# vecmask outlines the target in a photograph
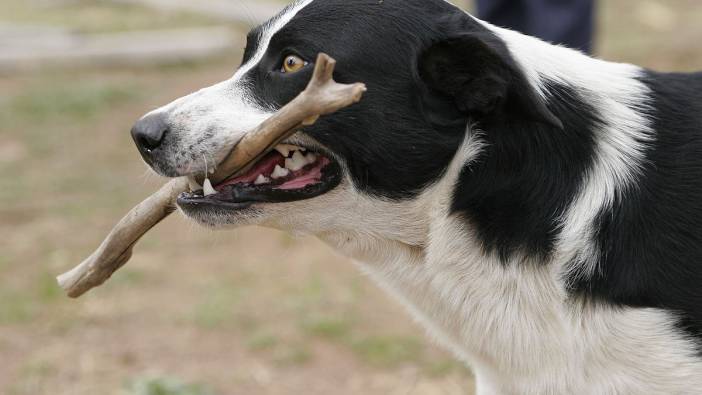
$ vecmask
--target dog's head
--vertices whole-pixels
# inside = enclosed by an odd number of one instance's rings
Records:
[[[334,79],[343,83],[364,82],[369,90],[359,104],[320,119],[316,124],[297,134],[260,161],[247,175],[216,185],[217,195],[181,197],[179,205],[186,215],[208,226],[258,224],[319,234],[336,228],[375,233],[400,232],[389,237],[420,239],[422,222],[418,198],[440,180],[465,139],[468,122],[494,123],[517,117],[552,123],[557,122],[530,87],[501,40],[477,20],[443,0],[304,0],[288,7],[274,19],[250,32],[243,62],[233,78],[180,99],[143,117],[132,132],[142,154],[155,171],[169,177],[199,174],[216,166],[243,136],[302,91],[309,80],[317,53],[326,52],[338,61]]]

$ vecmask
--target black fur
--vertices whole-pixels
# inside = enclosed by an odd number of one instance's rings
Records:
[[[453,210],[464,215],[476,228],[487,250],[498,252],[504,260],[518,250],[545,261],[560,230],[558,219],[570,205],[582,182],[584,174],[593,163],[594,147],[594,130],[601,121],[596,111],[574,88],[553,83],[549,87],[549,108],[563,123],[563,129],[538,122],[530,122],[505,116],[489,119],[477,125],[486,144],[483,152],[475,162],[463,170],[454,197]]]
[[[398,200],[409,199],[440,178],[465,138],[466,124],[474,122],[486,146],[475,163],[463,169],[455,189],[452,210],[469,221],[486,250],[496,252],[506,261],[516,250],[545,263],[560,231],[558,219],[569,208],[595,158],[595,135],[605,121],[585,92],[565,83],[548,83],[544,99],[533,89],[502,41],[472,18],[442,1],[412,0],[329,0],[312,2],[275,35],[263,60],[246,77],[259,104],[276,109],[290,101],[303,89],[309,79],[312,67],[291,75],[279,72],[284,57],[292,53],[312,62],[320,51],[328,53],[339,61],[335,77],[340,82],[364,81],[370,89],[361,103],[321,120],[305,132],[327,146],[349,169],[356,186],[365,193]],[[600,270],[593,279],[572,280],[571,294],[622,306],[657,307],[679,312],[683,329],[702,340],[702,201],[702,75],[650,74],[642,81],[651,88],[650,114],[657,136],[649,151],[638,184],[619,195],[613,207],[600,214],[595,238],[601,251]],[[252,57],[261,35],[259,30],[252,32],[244,60]]]
[[[599,269],[593,278],[576,281],[572,292],[604,302],[628,306],[661,308],[677,312],[681,316],[680,325],[691,335],[702,341],[702,74],[665,74],[649,72],[643,81],[651,90],[650,112],[656,137],[647,153],[643,172],[636,185],[617,198],[613,207],[601,213],[596,238],[601,254]]]
[[[328,53],[338,61],[335,77],[340,82],[364,81],[369,89],[361,103],[320,120],[315,126],[305,131],[343,159],[358,187],[366,193],[394,199],[410,199],[442,175],[464,138],[468,116],[458,111],[448,96],[428,89],[419,74],[418,66],[423,52],[443,38],[448,38],[444,23],[447,16],[471,25],[473,30],[487,31],[474,20],[447,3],[418,0],[355,1],[329,0],[312,3],[301,11],[274,37],[263,61],[246,76],[254,90],[253,95],[264,105],[277,108],[287,103],[304,88],[311,75],[312,65],[295,75],[278,72],[284,56],[293,53],[313,62],[318,52]]]
[[[469,118],[482,133],[485,148],[477,161],[464,169],[457,185],[452,210],[465,216],[478,230],[477,234],[488,251],[497,251],[504,260],[518,249],[545,261],[559,232],[558,218],[570,205],[582,181],[584,173],[592,164],[594,151],[594,131],[601,123],[596,110],[572,87],[554,83],[546,87],[548,104],[535,92],[503,43],[494,34],[465,25],[465,20],[454,21],[448,26],[462,26],[460,32],[438,42],[426,51],[421,59],[420,72],[431,89],[449,97],[459,111]]]
[[[420,74],[425,82],[433,89],[451,98],[459,111],[475,120],[492,121],[506,117],[518,118],[524,121],[533,121],[542,122],[563,129],[562,122],[546,107],[544,102],[529,84],[523,73],[509,53],[508,49],[500,39],[489,31],[470,32],[472,27],[465,26],[465,17],[460,24],[455,18],[447,18],[447,22],[456,31],[449,38],[443,39],[424,52],[420,61]]]

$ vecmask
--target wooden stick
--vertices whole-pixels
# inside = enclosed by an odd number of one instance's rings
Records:
[[[319,54],[313,75],[306,89],[297,97],[244,137],[234,147],[226,159],[221,162],[212,178],[214,182],[218,183],[245,170],[275,147],[278,143],[306,126],[314,124],[320,116],[330,114],[360,101],[366,89],[365,84],[359,83],[349,85],[337,83],[332,79],[336,61],[324,54]],[[187,178],[180,178],[171,181],[154,194],[132,209],[113,229],[97,250],[77,267],[57,278],[59,284],[70,297],[77,298],[93,288],[102,284],[129,260],[134,246],[143,235],[174,211],[176,198],[189,187]]]
[[[158,191],[131,210],[113,229],[97,250],[77,267],[70,271],[61,275],[57,279],[60,286],[67,291],[69,297],[78,297],[91,289],[100,285],[110,278],[113,273],[121,267],[131,258],[133,247],[141,237],[175,210],[175,198],[188,187],[188,178],[179,178],[169,182]]]
[[[246,171],[248,166],[253,164],[275,147],[278,143],[304,127],[313,125],[320,116],[331,114],[360,101],[366,89],[365,85],[361,83],[348,85],[335,82],[333,77],[336,61],[325,54],[320,54],[317,59],[312,77],[305,90],[289,103],[257,127],[255,131],[244,136],[227,158],[218,165],[217,170],[211,179],[215,184],[221,182],[235,174]]]

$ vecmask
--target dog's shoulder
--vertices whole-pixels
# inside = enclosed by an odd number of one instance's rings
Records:
[[[646,99],[638,109],[647,116],[654,138],[647,142],[647,148],[635,183],[618,194],[612,205],[602,209],[595,224],[595,238],[599,251],[598,271],[587,279],[574,282],[574,290],[579,293],[612,303],[630,306],[655,307],[669,310],[680,316],[679,327],[702,342],[702,271],[702,156],[702,73],[662,73],[644,70],[639,80],[650,90]]]

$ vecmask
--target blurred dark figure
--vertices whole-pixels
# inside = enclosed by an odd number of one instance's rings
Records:
[[[525,34],[531,35],[556,44],[560,44],[589,53],[592,51],[594,16],[594,0],[477,0],[478,17],[495,25],[516,30]]]

